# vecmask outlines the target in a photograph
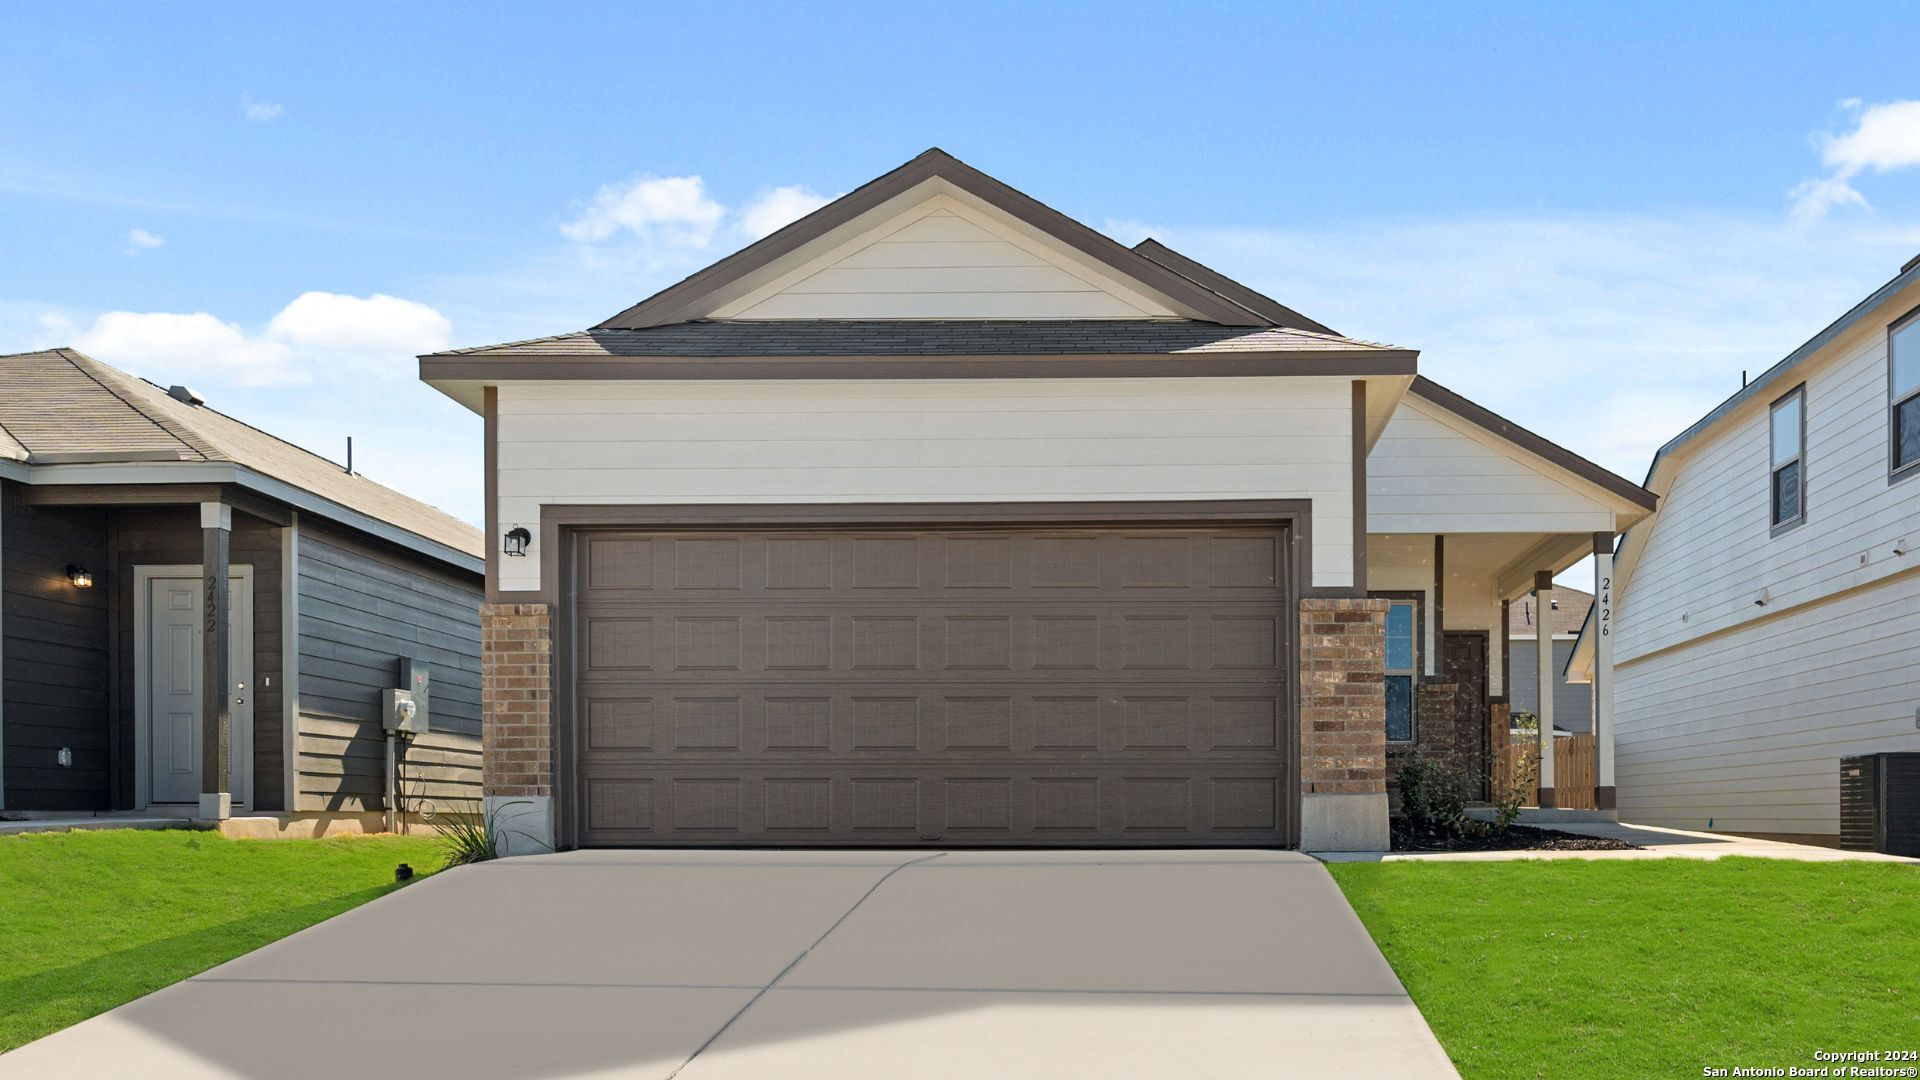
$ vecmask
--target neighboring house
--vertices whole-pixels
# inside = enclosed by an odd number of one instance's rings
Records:
[[[0,715],[0,812],[132,810],[207,818],[280,815],[267,832],[371,825],[385,798],[381,690],[396,686],[402,657],[429,664],[431,732],[413,742],[402,772],[405,795],[448,801],[478,799],[480,537],[470,526],[214,410],[185,388],[162,389],[68,349],[0,356],[0,656],[5,675]]]
[[[1915,258],[1899,275],[1660,449],[1647,484],[1662,495],[1660,512],[1624,537],[1618,561],[1617,688],[1620,812],[1648,824],[1836,841],[1839,829],[1839,758],[1855,754],[1920,750],[1920,259]],[[1573,661],[1576,676],[1590,668],[1594,639],[1586,635]]]
[[[1542,621],[1550,627],[1554,658],[1549,672],[1554,685],[1554,725],[1559,732],[1586,733],[1592,730],[1592,689],[1590,683],[1569,681],[1564,674],[1580,630],[1592,606],[1593,594],[1564,586],[1555,586],[1544,621],[1539,614],[1536,599],[1530,595],[1511,604],[1508,636],[1510,644],[1511,709],[1538,713],[1539,691],[1537,637]]]
[[[1490,724],[1504,730],[1504,608],[1647,514],[1652,495],[1416,375],[1416,353],[1345,336],[1150,240],[1129,249],[935,149],[587,331],[421,357],[421,378],[485,417],[488,501],[485,732],[489,805],[523,802],[514,825],[565,847],[601,845],[1056,845],[1385,847],[1388,755],[1484,750]]]

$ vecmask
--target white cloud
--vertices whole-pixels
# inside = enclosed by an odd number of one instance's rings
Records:
[[[380,293],[365,298],[311,290],[299,296],[272,318],[266,331],[267,336],[293,347],[407,358],[445,348],[451,337],[451,324],[444,315],[424,304]]]
[[[762,192],[741,209],[739,222],[741,230],[754,239],[760,239],[831,202],[831,197],[821,195],[804,186],[790,185],[772,188]]]
[[[138,254],[140,250],[157,248],[162,246],[166,243],[165,238],[144,229],[134,228],[129,231],[127,239],[130,254]]]
[[[1815,140],[1821,148],[1822,163],[1832,170],[1828,176],[1806,180],[1788,193],[1794,201],[1794,215],[1802,221],[1816,220],[1835,207],[1848,204],[1866,207],[1866,199],[1852,184],[1861,172],[1881,173],[1920,165],[1920,100],[1903,100],[1865,106],[1858,98],[1840,102],[1841,109],[1852,117],[1852,129],[1840,134],[1823,133]]]
[[[603,185],[577,218],[562,225],[560,231],[568,239],[583,242],[603,242],[626,230],[645,240],[655,240],[683,246],[705,247],[725,214],[724,208],[706,194],[701,176],[666,177],[642,176],[621,184]]]
[[[279,118],[284,114],[284,105],[254,100],[249,93],[243,93],[241,100],[241,111],[245,119],[252,121],[267,121]]]
[[[359,297],[310,290],[295,299],[274,316],[258,334],[206,312],[186,313],[113,311],[98,315],[85,329],[60,312],[42,315],[36,337],[42,345],[70,344],[88,354],[162,384],[191,378],[212,379],[246,387],[364,378],[396,371],[413,378],[412,357],[448,346],[452,326],[442,314],[427,305],[383,294]]]
[[[81,351],[162,383],[208,376],[232,379],[246,386],[305,380],[290,366],[291,352],[283,342],[249,336],[239,325],[204,312],[188,314],[114,311],[100,315],[89,328],[78,333],[72,344]]]

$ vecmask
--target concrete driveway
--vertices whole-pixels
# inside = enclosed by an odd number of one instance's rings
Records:
[[[581,852],[504,860],[442,874],[0,1058],[0,1077],[658,1077],[1239,1077],[1287,1075],[1454,1076],[1444,1052],[1321,865],[1305,855],[1273,852]]]

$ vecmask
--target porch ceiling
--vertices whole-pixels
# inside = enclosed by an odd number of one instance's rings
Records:
[[[1448,579],[1491,582],[1501,599],[1511,599],[1531,590],[1535,572],[1542,569],[1558,574],[1592,552],[1593,533],[1524,533],[1466,533],[1445,535],[1445,562]],[[1376,533],[1368,536],[1368,563],[1370,574],[1412,566],[1431,566],[1434,550],[1434,534],[1398,533]]]

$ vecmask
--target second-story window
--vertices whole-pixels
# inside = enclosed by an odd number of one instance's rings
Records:
[[[1771,523],[1775,528],[1796,523],[1805,517],[1804,439],[1805,435],[1805,392],[1802,386],[1773,403],[1771,414]]]
[[[1895,325],[1889,331],[1891,459],[1891,473],[1920,472],[1920,312],[1914,312]]]

